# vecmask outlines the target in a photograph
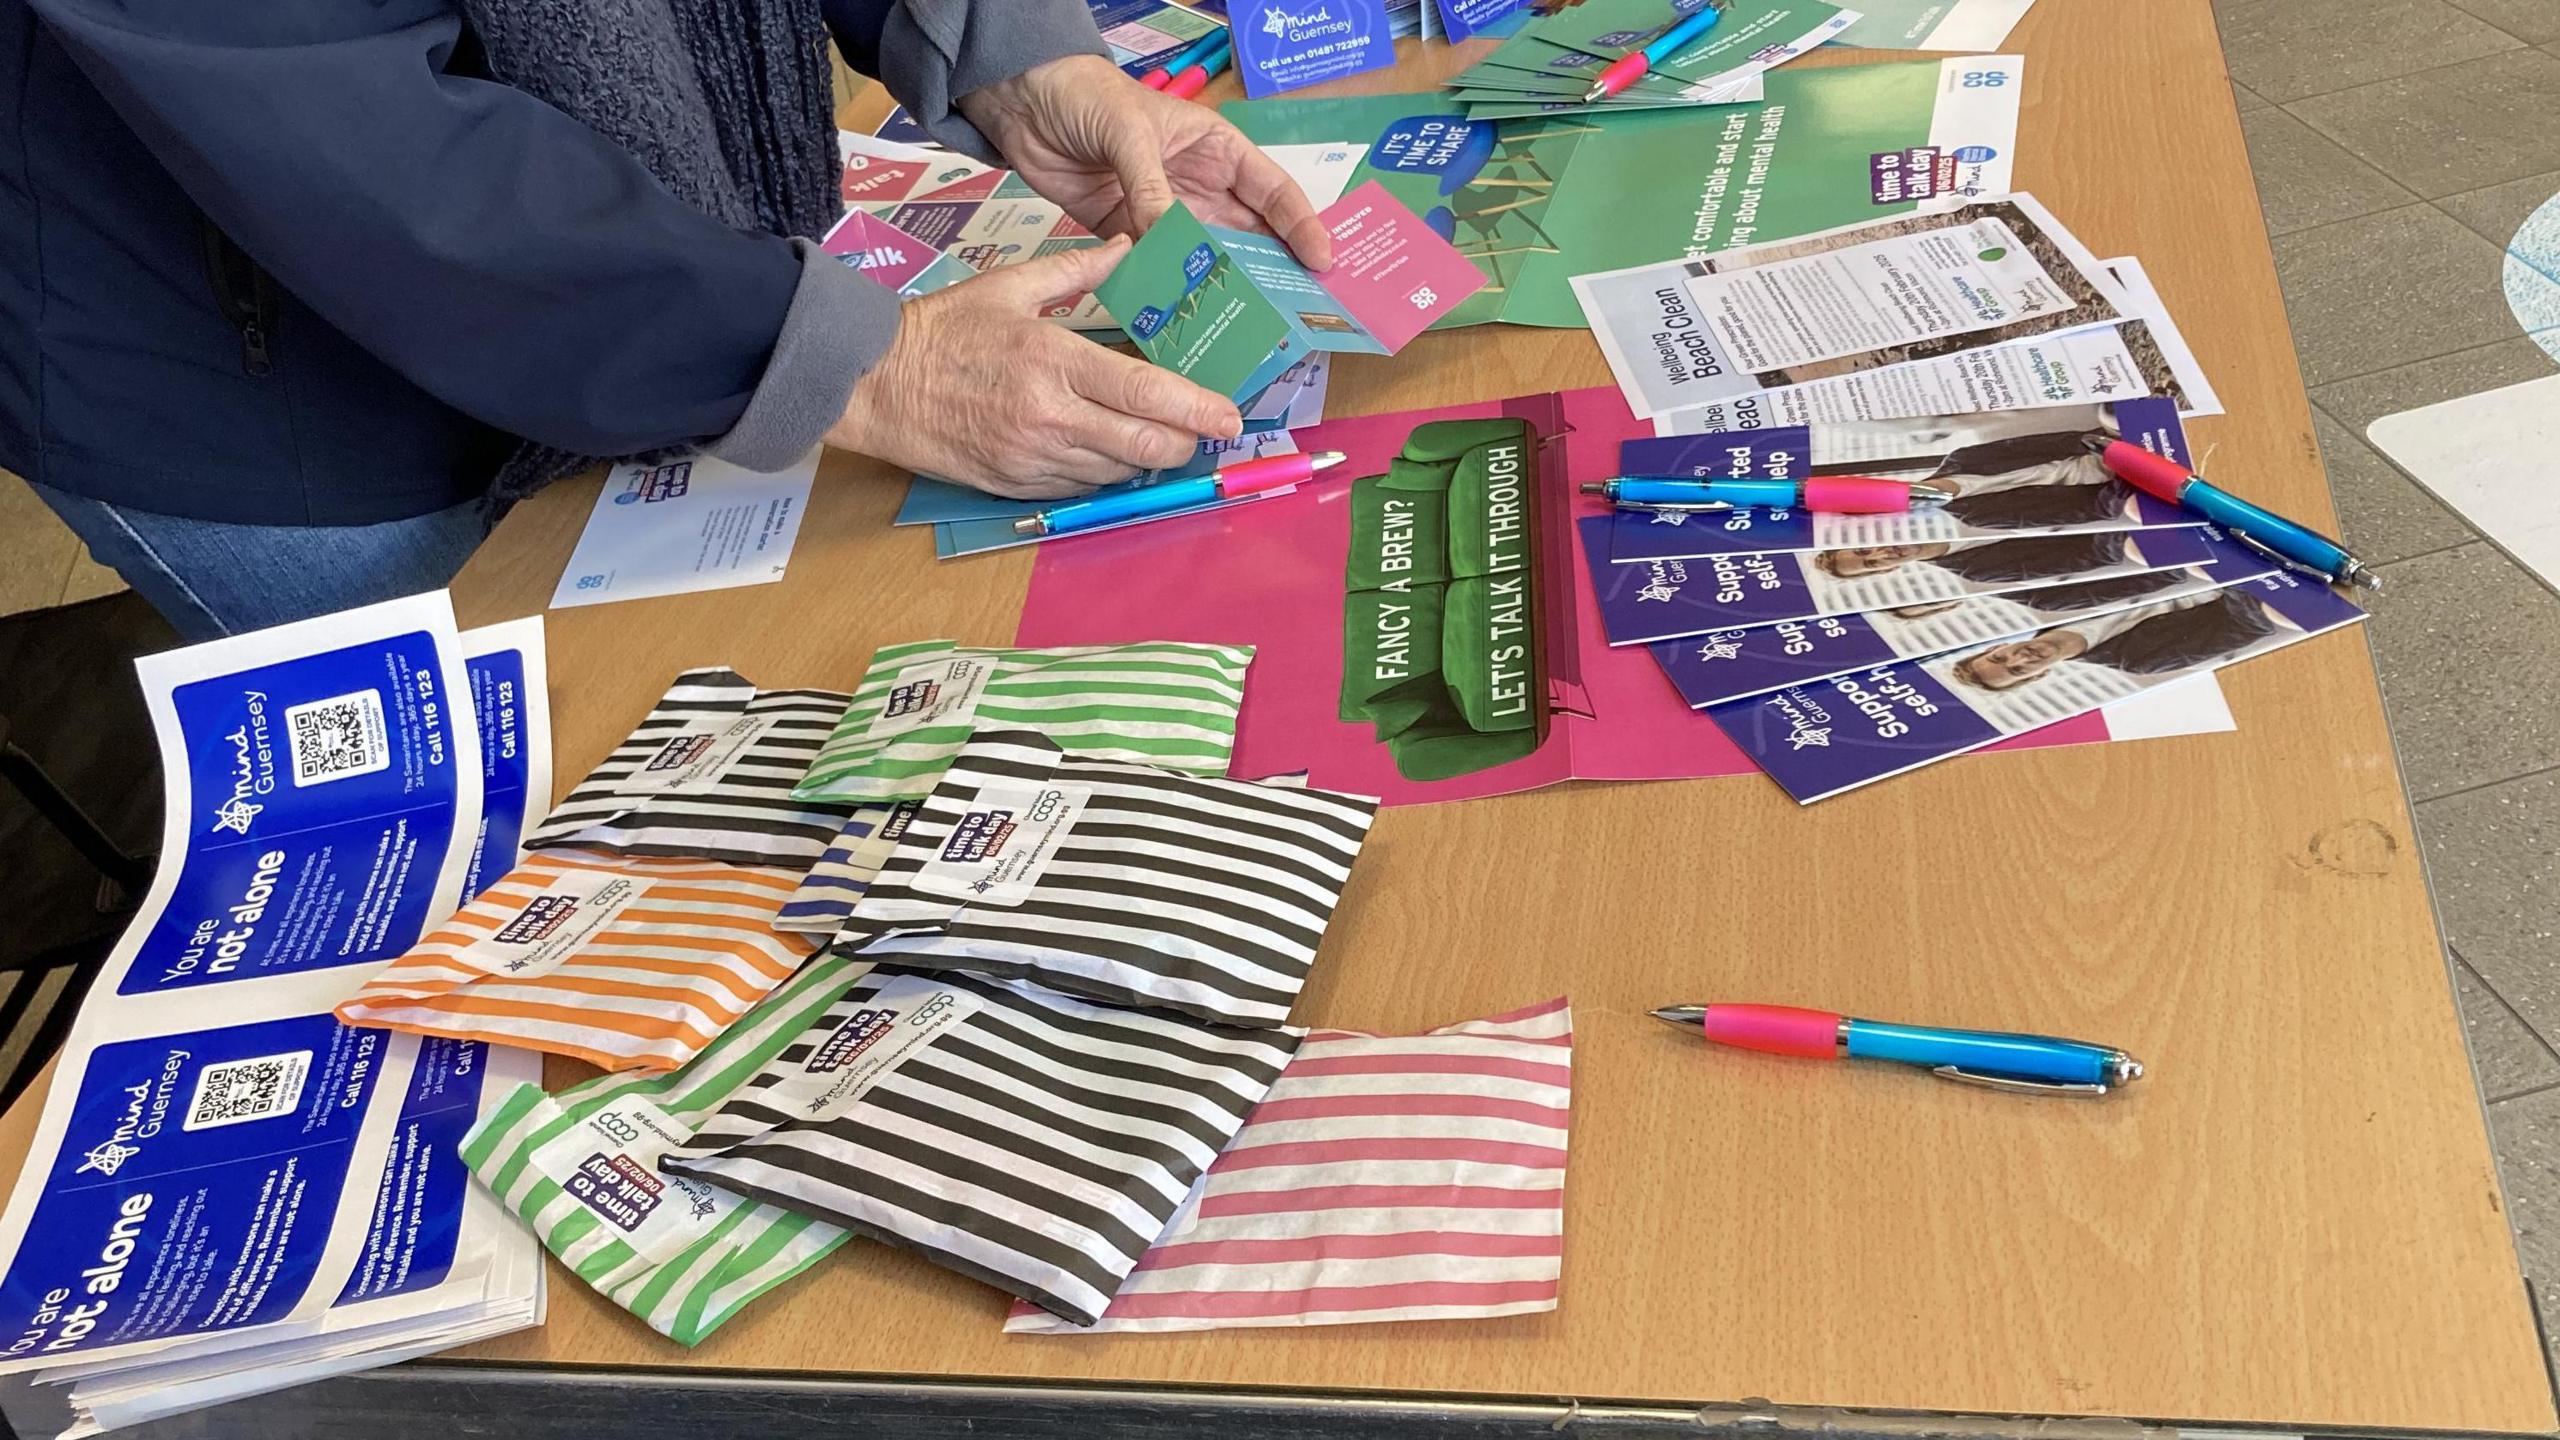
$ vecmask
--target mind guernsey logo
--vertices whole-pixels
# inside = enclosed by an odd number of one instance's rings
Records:
[[[1637,602],[1669,603],[1677,599],[1689,578],[1685,564],[1675,560],[1650,562],[1645,565],[1644,583],[1636,592]]]
[[[1828,748],[1833,716],[1805,690],[1787,690],[1771,695],[1769,702],[1787,721],[1790,728],[1786,738],[1792,751],[1815,747]]]
[[[74,1173],[98,1173],[110,1177],[114,1176],[124,1163],[140,1153],[140,1147],[108,1140],[90,1148]]]
[[[212,829],[217,832],[228,832],[246,836],[253,821],[263,810],[263,806],[236,796],[218,807],[214,812]]]
[[[255,797],[271,793],[274,785],[274,759],[265,692],[252,690],[242,694],[245,721],[222,739],[231,749],[231,782],[229,795],[211,810],[211,832],[247,835],[253,821],[265,808]]]

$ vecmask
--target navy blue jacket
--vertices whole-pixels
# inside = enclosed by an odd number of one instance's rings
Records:
[[[419,515],[480,495],[517,437],[605,456],[689,443],[747,461],[805,454],[827,419],[812,397],[841,398],[895,332],[895,299],[799,242],[724,228],[673,197],[635,160],[562,112],[488,78],[450,0],[0,0],[0,203],[0,464],[42,485],[150,511],[248,524],[357,524]],[[828,18],[848,59],[889,79],[943,140],[985,153],[950,98],[1065,52],[1100,50],[1075,0],[827,0]]]

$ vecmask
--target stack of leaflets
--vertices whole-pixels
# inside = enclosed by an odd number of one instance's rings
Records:
[[[2123,438],[2188,463],[2174,401],[2152,396],[2115,405],[1773,428],[1625,442],[1618,463],[1625,474],[1700,479],[1783,479],[1856,474],[1924,482],[1956,496],[1943,507],[1880,515],[1809,514],[1786,510],[1586,514],[1578,529],[1611,645],[1646,647],[1677,690],[1799,801],[1808,802],[2120,702],[2363,618],[2356,606],[2112,476],[2088,442]]]
[[[2032,196],[2015,194],[1572,280],[1623,395],[1659,436],[1622,447],[1622,475],[1737,480],[1863,474],[1922,481],[1954,495],[1944,507],[1884,515],[1629,510],[1584,516],[1578,527],[1611,645],[1647,645],[1679,692],[1800,801],[1814,800],[2073,717],[2362,618],[2355,606],[2114,477],[2092,448],[2118,437],[2190,464],[2180,417],[2219,409],[2137,262],[2100,262]]]
[[[168,801],[157,878],[77,1015],[0,1230],[0,1304],[13,1332],[0,1372],[34,1379],[9,1394],[17,1434],[81,1436],[425,1354],[540,1323],[541,1254],[521,1224],[468,1176],[455,1147],[504,1093],[540,1077],[538,1057],[518,1049],[341,1026],[331,1013],[370,973],[515,864],[528,813],[549,797],[546,685],[539,619],[457,634],[446,597],[435,593],[147,658],[138,669],[158,737]]]
[[[1860,17],[1859,12],[1816,0],[1583,0],[1560,7],[1543,6],[1486,59],[1462,72],[1451,84],[1472,119],[1485,120],[1544,115],[1657,109],[1757,101],[1762,74],[1844,34]],[[1646,46],[1705,6],[1720,13],[1715,24],[1654,61],[1646,74],[1615,95],[1592,98],[1593,83],[1610,63]]]

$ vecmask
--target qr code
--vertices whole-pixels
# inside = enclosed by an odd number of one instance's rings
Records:
[[[298,787],[373,773],[387,768],[390,762],[383,705],[379,691],[365,690],[287,708],[284,714],[293,767],[293,783]]]
[[[182,1129],[190,1132],[249,1122],[293,1112],[298,1106],[312,1059],[312,1051],[303,1050],[209,1065],[200,1073]]]

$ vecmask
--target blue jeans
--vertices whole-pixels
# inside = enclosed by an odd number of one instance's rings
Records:
[[[42,486],[30,486],[93,553],[145,598],[192,644],[445,586],[489,531],[486,509],[478,500],[413,519],[348,527],[243,525],[167,516],[84,498]]]

